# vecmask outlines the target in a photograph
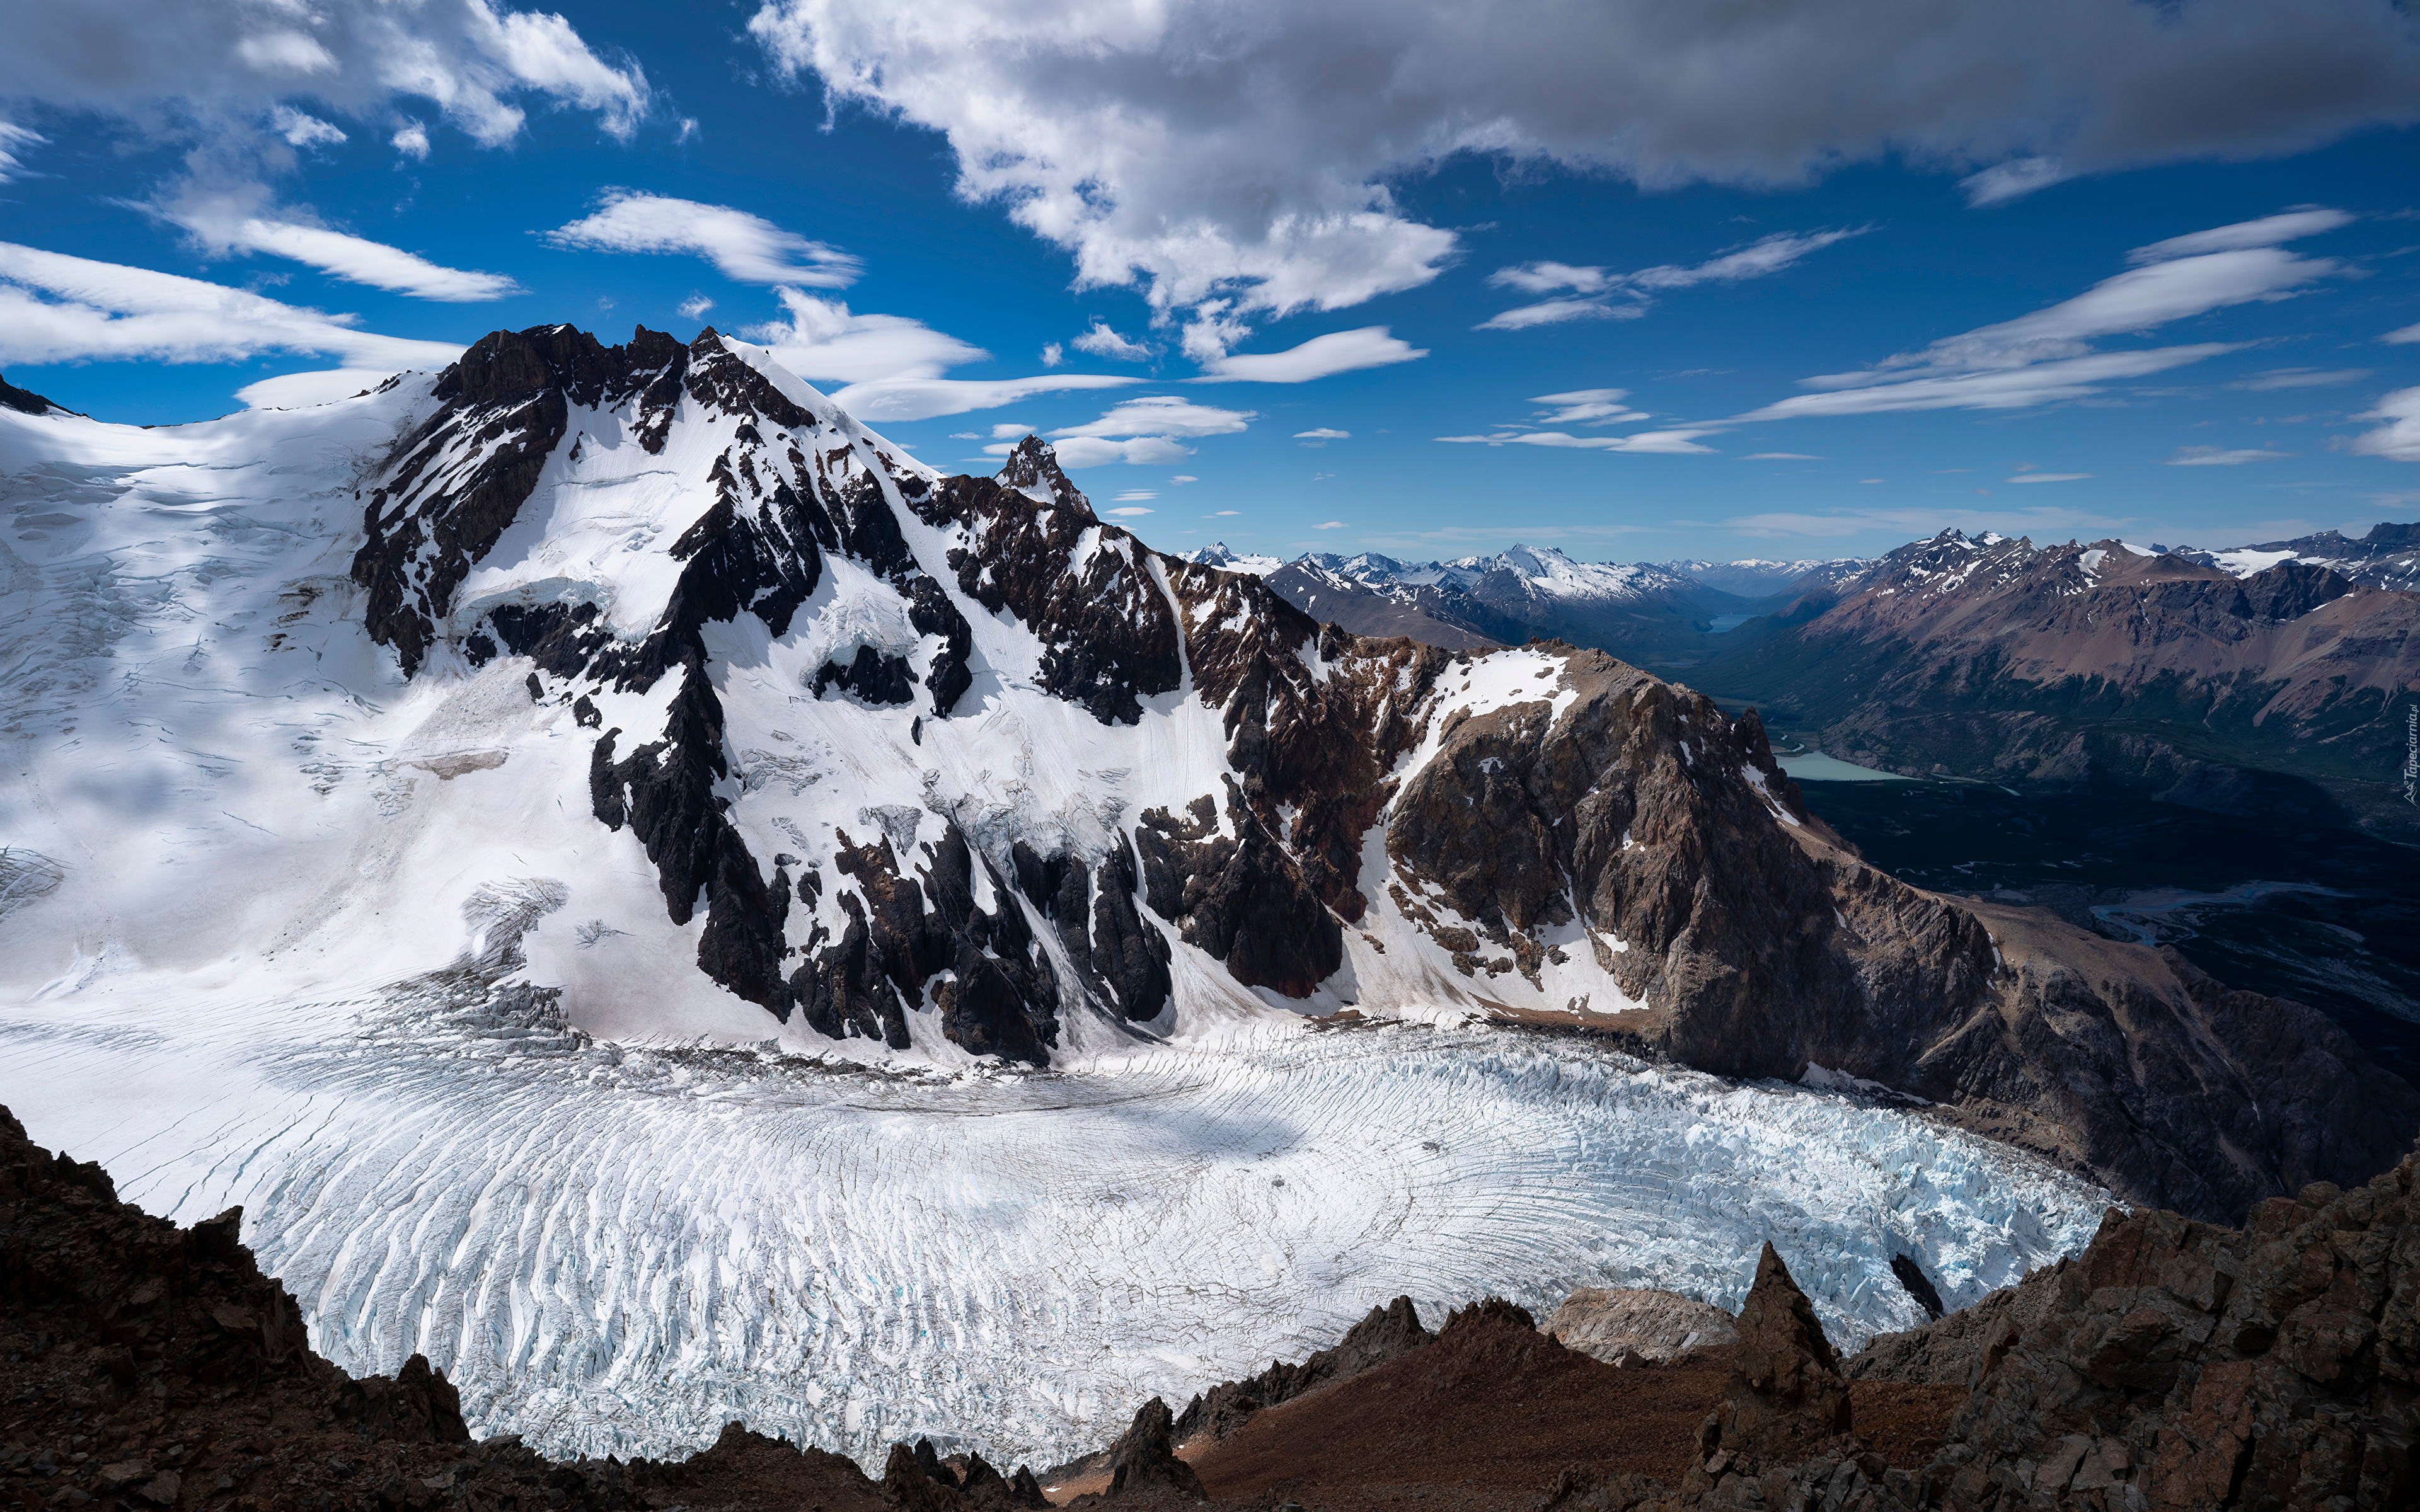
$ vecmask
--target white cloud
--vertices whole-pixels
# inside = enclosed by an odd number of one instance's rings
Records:
[[[798,376],[812,382],[873,383],[890,379],[933,379],[952,366],[984,359],[984,350],[907,316],[852,314],[845,304],[785,287],[775,290],[788,318],[744,328],[740,334],[771,349],[777,361]]]
[[[1436,437],[1438,441],[1495,445],[1517,444],[1645,455],[1711,455],[1714,449],[1695,443],[1695,437],[1713,433],[1707,428],[1637,432],[1624,437],[1579,437],[1558,431],[1501,431],[1490,434]]]
[[[1514,330],[1582,318],[1630,318],[1644,314],[1652,294],[1712,283],[1730,283],[1771,275],[1788,268],[1809,254],[1870,230],[1871,226],[1802,234],[1779,232],[1725,251],[1695,266],[1661,265],[1621,274],[1609,274],[1606,269],[1544,262],[1499,269],[1488,282],[1538,293],[1566,287],[1591,298],[1554,300],[1502,312],[1474,329]],[[1629,302],[1612,303],[1616,295],[1625,296]]]
[[[1026,378],[985,379],[917,378],[879,379],[852,384],[830,395],[834,402],[861,420],[876,424],[933,418],[1015,404],[1038,393],[1112,388],[1140,382],[1139,378],[1119,376],[1065,374]]]
[[[1607,424],[1649,418],[1645,412],[1630,409],[1621,402],[1627,397],[1626,389],[1598,388],[1534,396],[1530,402],[1548,408],[1535,419],[1539,425],[1556,425],[1581,424]]]
[[[348,140],[347,133],[333,124],[286,105],[278,105],[271,110],[269,117],[271,130],[290,146],[299,148],[340,145]]]
[[[1517,288],[1529,294],[1544,294],[1568,289],[1586,296],[1603,291],[1613,282],[1602,266],[1575,266],[1554,261],[1540,261],[1499,269],[1486,280],[1493,285]]]
[[[2113,276],[2078,296],[2033,314],[1935,342],[1920,352],[1897,355],[1866,371],[1818,378],[1807,381],[1823,387],[1849,387],[1893,381],[1907,377],[2014,367],[2085,354],[2093,339],[2143,331],[2221,308],[2289,297],[2304,286],[2342,270],[2334,260],[2303,258],[2275,247],[2229,250],[2156,263]]]
[[[705,258],[734,282],[839,289],[855,282],[862,269],[859,258],[785,230],[760,217],[731,208],[653,194],[616,190],[605,193],[596,213],[545,234],[545,239],[559,248],[642,253],[689,253]]]
[[[0,120],[0,182],[6,182],[24,172],[23,160],[20,154],[31,147],[44,143],[47,139],[33,131],[5,120]]]
[[[1636,302],[1614,304],[1600,299],[1558,299],[1505,310],[1474,326],[1474,330],[1515,331],[1577,320],[1638,317],[1646,313],[1647,305]]]
[[[1982,207],[2018,198],[2072,177],[2056,159],[2030,155],[1996,164],[1962,179],[1961,187],[1966,192],[1970,207]]]
[[[1339,308],[1433,279],[1460,244],[1455,233],[1414,220],[1387,186],[1468,151],[1619,175],[1655,190],[1694,182],[1800,185],[1840,165],[1896,157],[1957,172],[2001,164],[1972,194],[2043,175],[2016,162],[2053,159],[2073,173],[2199,158],[2238,159],[2292,153],[2366,125],[2420,119],[2420,38],[2400,8],[2381,0],[2237,0],[2187,6],[2056,0],[2028,6],[1946,5],[1939,0],[1808,0],[1808,4],[1683,7],[1632,3],[1472,10],[1450,0],[1337,0],[1316,8],[1258,0],[1106,7],[1094,0],[765,0],[749,27],[779,70],[817,74],[830,97],[944,133],[958,162],[958,188],[1072,255],[1079,285],[1140,285],[1160,312],[1232,298],[1239,311]]]
[[[990,439],[994,440],[1016,440],[1026,435],[1034,433],[1036,428],[1029,424],[1020,422],[1002,422],[994,424],[990,430]],[[969,439],[977,439],[970,435]]]
[[[2356,216],[2328,208],[2310,208],[2180,236],[2134,249],[2129,255],[2130,264],[2140,265],[2217,253],[2272,246],[2337,229],[2353,222]]]
[[[1295,434],[1293,439],[1303,440],[1317,441],[1350,439],[1350,431],[1327,427],[1318,427]]]
[[[2259,449],[2226,449],[2211,446],[2183,446],[2164,464],[2172,466],[2233,466],[2285,458],[2293,455],[2286,452]]]
[[[2026,472],[2009,477],[2006,482],[2012,484],[2047,484],[2088,480],[2096,474],[2081,472],[2056,473],[2038,472]]]
[[[316,406],[352,397],[378,386],[392,375],[386,370],[371,368],[343,368],[292,373],[260,380],[238,390],[236,394],[248,408],[287,409]]]
[[[1731,249],[1695,266],[1659,266],[1621,276],[1618,282],[1628,287],[1659,291],[1688,287],[1704,283],[1729,283],[1767,276],[1784,270],[1809,254],[1871,230],[1870,226],[1801,234],[1776,233]]]
[[[2227,225],[2136,249],[2133,258],[2149,263],[2104,280],[2085,293],[2030,315],[1940,340],[1919,351],[1896,355],[1867,369],[1804,379],[1807,386],[1834,392],[1797,395],[1733,418],[1732,422],[1950,409],[2009,409],[2087,397],[2104,381],[2143,377],[2241,348],[2242,344],[2201,343],[2134,351],[2095,352],[2092,343],[2107,336],[2139,332],[2226,307],[2292,298],[2309,285],[2345,270],[2332,259],[2300,257],[2275,246],[2252,243],[2308,236],[2345,223],[2341,211],[2312,209]]]
[[[1060,343],[1047,343],[1040,355],[1043,367],[1055,369],[1063,359],[1063,348]]]
[[[396,131],[391,139],[391,146],[404,156],[419,161],[425,161],[430,156],[430,144],[425,124],[411,122]]]
[[[1131,489],[1115,494],[1113,501],[1122,503],[1138,502],[1155,500],[1158,497],[1156,491],[1145,489]]]
[[[2415,324],[2388,332],[2380,339],[2387,344],[2412,344],[2420,343],[2420,324]],[[5,147],[5,141],[0,141],[0,147]]]
[[[2352,439],[2350,449],[2355,453],[2405,461],[2420,461],[2420,386],[2394,391],[2382,395],[2374,409],[2354,418],[2388,422],[2383,425]]]
[[[2303,368],[2271,370],[2232,383],[2228,387],[2239,390],[2261,392],[2335,385],[2357,381],[2370,376],[2370,369],[2317,370]]]
[[[1180,486],[1199,482],[1199,478],[1193,475],[1178,474],[1173,476],[1169,480],[1171,486]],[[1238,512],[1227,511],[1223,514],[1233,514]]]
[[[1156,512],[1150,508],[1140,506],[1114,507],[1105,512],[1108,516],[1114,517],[1135,517],[1147,516]]]
[[[1873,386],[1792,396],[1736,417],[1730,423],[1952,409],[2000,409],[2025,408],[2087,396],[2102,382],[2147,376],[2238,349],[2241,344],[2209,343],[2144,350],[2099,354],[2006,369],[1877,383]]]
[[[411,5],[375,0],[266,0],[233,7],[186,4],[181,0],[82,0],[74,6],[19,8],[10,14],[8,46],[0,53],[0,97],[114,115],[156,131],[166,119],[181,123],[175,131],[209,142],[278,106],[308,99],[324,110],[363,121],[384,121],[398,99],[424,100],[484,145],[498,146],[519,133],[526,116],[520,101],[533,99],[593,113],[608,134],[627,140],[652,108],[653,94],[638,64],[602,58],[556,13],[503,9],[489,0],[427,0]]]
[[[490,301],[523,291],[514,280],[502,275],[446,268],[395,247],[357,236],[287,220],[247,217],[217,224],[203,217],[179,220],[212,250],[265,253],[300,262],[338,279],[439,301],[472,302]]]
[[[1077,349],[1111,360],[1136,362],[1150,360],[1153,354],[1149,347],[1127,339],[1096,316],[1087,331],[1074,338],[1072,344]]]
[[[1348,528],[1348,522],[1338,520],[1332,520],[1314,525],[1311,529],[1324,531]]]
[[[1814,454],[1769,453],[1747,454],[1743,459],[1755,460],[1819,460],[1826,459]]]
[[[1052,449],[1063,470],[1075,471],[1123,462],[1133,465],[1168,465],[1191,455],[1191,450],[1166,437],[1140,437],[1120,440],[1079,436],[1052,441]],[[1004,456],[1014,450],[1014,444],[1003,442],[985,447],[987,455]]]
[[[324,313],[194,279],[0,242],[0,363],[39,364],[72,361],[137,359],[171,363],[231,362],[283,350],[337,355],[347,366],[388,373],[406,368],[439,369],[460,355],[460,345],[386,336],[355,329],[356,316]]]
[[[1196,438],[1242,432],[1258,413],[1226,409],[1171,396],[1144,396],[1123,401],[1094,422],[1051,432],[1051,439],[1092,437],[1179,436]]]
[[[1346,372],[1422,359],[1429,353],[1390,335],[1388,327],[1374,326],[1320,335],[1280,353],[1225,355],[1204,363],[1205,375],[1186,381],[1198,383],[1241,381],[1289,383],[1311,381]]]
[[[681,301],[676,307],[677,311],[684,318],[695,320],[701,318],[716,305],[714,301],[699,292]]]

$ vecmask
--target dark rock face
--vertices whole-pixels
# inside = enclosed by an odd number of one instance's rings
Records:
[[[1105,1497],[1111,1500],[1162,1489],[1199,1501],[1208,1500],[1201,1480],[1190,1465],[1173,1454],[1172,1417],[1164,1401],[1155,1396],[1139,1411],[1133,1423],[1109,1452],[1110,1483]]]
[[[60,408],[52,401],[41,395],[8,383],[4,377],[0,377],[0,406],[23,413],[39,416]]]
[[[1737,1365],[1728,1394],[1701,1432],[1701,1444],[1708,1457],[1723,1452],[1761,1459],[1799,1458],[1819,1443],[1849,1429],[1851,1398],[1839,1362],[1810,1305],[1770,1242],[1764,1244],[1752,1285],[1738,1319]]]
[[[2086,1171],[2127,1196],[2223,1220],[2313,1179],[2358,1181],[2393,1161],[2420,1125],[2420,1093],[2373,1065],[2321,1013],[2288,1000],[2226,993],[2177,958],[2105,940],[2036,912],[1947,899],[1914,888],[1861,861],[1805,809],[1751,712],[1734,722],[1711,702],[1597,654],[1575,654],[1561,679],[1577,695],[1559,717],[1543,699],[1462,720],[1393,804],[1387,833],[1400,908],[1451,951],[1471,981],[1538,970],[1541,929],[1571,922],[1574,903],[1601,964],[1645,1011],[1623,1017],[1677,1059],[1724,1074],[1797,1079],[1812,1062],[1943,1105],[1962,1123]],[[1445,925],[1421,898],[1438,897],[1474,927]]]
[[[1174,690],[1182,679],[1177,629],[1169,596],[1155,576],[1153,554],[1124,529],[1100,522],[1037,437],[1028,437],[1011,455],[998,480],[956,477],[910,505],[926,521],[978,527],[984,534],[984,551],[953,550],[950,563],[963,593],[993,613],[1006,609],[1043,640],[1042,686],[1053,694],[1079,704],[1103,722],[1133,723],[1140,717],[1140,700]]]
[[[1193,1398],[1173,1427],[1174,1439],[1181,1443],[1205,1430],[1221,1439],[1259,1409],[1291,1400],[1319,1387],[1352,1377],[1400,1357],[1433,1341],[1435,1336],[1422,1326],[1408,1295],[1373,1308],[1335,1345],[1300,1362],[1273,1361],[1267,1370],[1244,1381],[1226,1381]]]

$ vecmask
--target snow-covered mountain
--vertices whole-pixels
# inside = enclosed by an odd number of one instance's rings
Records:
[[[2381,523],[2357,540],[2332,530],[2296,538],[2226,548],[2164,548],[2182,557],[2245,578],[2288,561],[2327,569],[2361,586],[2409,591],[2420,590],[2420,523]]]
[[[10,990],[33,995],[123,977],[173,995],[204,980],[288,995],[454,969],[524,972],[580,1030],[613,1041],[768,1042],[798,1053],[1043,1065],[1271,1011],[1523,1016],[1618,1026],[1710,1071],[1797,1078],[1811,1062],[1941,1101],[1975,1095],[1922,1047],[2022,981],[1983,922],[1866,868],[1806,814],[1758,724],[1601,654],[1549,645],[1476,656],[1323,629],[1257,578],[1166,557],[1098,517],[1038,440],[1020,444],[997,478],[944,477],[902,454],[750,346],[708,332],[688,347],[646,331],[620,347],[554,326],[486,337],[455,366],[335,405],[146,431],[51,412],[0,411],[16,534],[7,553],[8,733],[26,778],[0,802],[17,885],[1,941]],[[1577,605],[1610,615],[1692,591],[1671,575],[1521,550],[1440,566],[1459,590],[1494,606]],[[2231,1206],[2232,1185],[2171,1188],[2108,1144],[2092,1168],[2179,1205]],[[2206,1128],[2220,1114],[2179,1101],[2136,1113]],[[2158,1102],[2156,1054],[2120,1078]],[[2230,1135],[2292,1165],[2282,1133]],[[2186,989],[2151,963],[2149,990],[2185,1005]],[[1360,560],[1424,591],[1429,568]]]
[[[1102,1415],[1334,1328],[1396,1288],[1433,1298],[1730,1275],[1751,1233],[1784,1232],[1820,1305],[1855,1331],[1910,1321],[1898,1254],[1963,1296],[2080,1242],[2103,1184],[2129,1198],[2223,1215],[2316,1175],[2357,1181],[2409,1143],[2411,1099],[2317,1017],[2032,914],[1919,892],[1839,846],[1772,759],[1761,724],[1600,653],[1550,645],[1469,655],[1322,627],[1255,577],[1167,557],[1104,520],[1031,438],[995,478],[939,476],[741,341],[641,333],[618,347],[562,326],[489,335],[455,365],[335,404],[156,429],[101,424],[32,400],[0,409],[0,1089],[39,1137],[107,1158],[143,1202],[193,1218],[242,1203],[247,1237],[303,1300],[319,1348],[356,1368],[391,1369],[416,1348],[456,1375],[480,1422],[570,1447],[663,1446],[737,1415],[862,1448],[955,1422],[1027,1456],[1096,1440]],[[1489,1027],[1524,1023],[1617,1037],[1566,1050]],[[1569,578],[1540,558],[1524,594]]]
[[[1678,560],[1651,564],[1663,571],[1696,581],[1719,592],[1753,600],[1803,592],[1811,588],[1843,583],[1870,566],[1873,559],[1860,558],[1779,560],[1745,559],[1732,561]]]

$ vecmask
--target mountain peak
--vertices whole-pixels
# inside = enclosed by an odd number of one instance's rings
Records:
[[[1029,433],[1014,446],[995,478],[1002,486],[1019,491],[1038,503],[1068,507],[1081,507],[1090,514],[1090,501],[1068,480],[1057,460],[1054,449],[1036,434]]]

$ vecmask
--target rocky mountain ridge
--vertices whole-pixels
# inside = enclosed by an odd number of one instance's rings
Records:
[[[2402,716],[2420,671],[2420,596],[2361,584],[2330,567],[2282,558],[2246,572],[2112,541],[2036,548],[2029,540],[1947,532],[1891,553],[1849,584],[1808,594],[1778,615],[1772,633],[1691,671],[1694,681],[1730,696],[1752,698],[1844,760],[1912,773],[2079,783],[2194,805],[2394,824],[2404,803]]]

